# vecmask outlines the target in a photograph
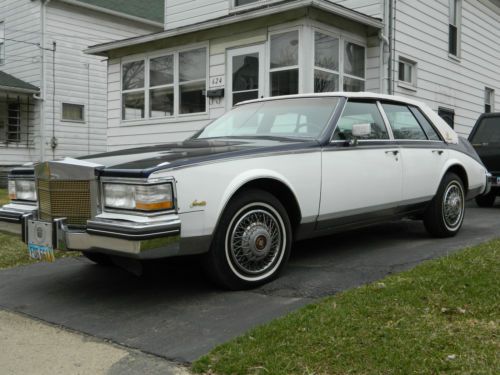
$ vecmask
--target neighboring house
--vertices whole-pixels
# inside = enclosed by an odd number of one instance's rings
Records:
[[[90,45],[133,37],[163,30],[164,0],[148,1],[148,6],[144,7],[144,1],[88,0],[0,0],[0,170],[6,170],[12,166],[40,160],[83,155],[106,150],[107,106],[107,61],[103,58],[84,54],[83,50]]]
[[[266,96],[341,90],[350,91],[371,91],[409,96],[426,102],[450,122],[460,134],[467,135],[479,114],[499,106],[499,97],[494,94],[500,90],[500,47],[500,0],[289,0],[167,0],[165,6],[165,30],[159,33],[93,46],[86,53],[108,57],[108,148],[112,150],[131,146],[181,140],[224,113],[239,101]]]

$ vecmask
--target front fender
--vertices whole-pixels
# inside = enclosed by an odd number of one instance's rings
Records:
[[[217,211],[217,215],[219,218],[232,197],[245,185],[253,181],[261,179],[271,179],[282,183],[288,187],[292,192],[300,206],[300,202],[297,198],[297,194],[289,180],[283,175],[275,171],[266,169],[251,169],[253,170],[248,170],[234,177],[228,185],[223,194]]]

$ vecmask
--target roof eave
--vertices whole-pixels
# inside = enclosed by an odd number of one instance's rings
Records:
[[[190,33],[254,19],[301,8],[311,6],[377,29],[382,29],[384,25],[381,20],[323,0],[302,0],[297,2],[280,4],[273,7],[256,9],[257,10],[231,15],[224,18],[212,20],[192,25],[189,25],[166,31],[128,39],[122,41],[112,42],[94,46],[83,51],[88,54],[101,55],[105,56],[108,51],[146,43]]]
[[[23,88],[8,86],[4,86],[0,85],[0,91],[12,92],[13,93],[33,94],[37,94],[41,91],[38,89],[31,89]]]
[[[144,18],[130,15],[128,14],[116,11],[106,8],[86,3],[76,0],[58,0],[58,1],[69,4],[85,8],[99,12],[122,18],[141,23],[152,26],[163,28],[165,24],[158,22]]]

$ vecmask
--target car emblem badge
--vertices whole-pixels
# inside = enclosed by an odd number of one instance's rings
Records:
[[[191,208],[198,207],[204,207],[208,204],[207,203],[206,201],[200,201],[196,200],[192,202],[190,206]]]

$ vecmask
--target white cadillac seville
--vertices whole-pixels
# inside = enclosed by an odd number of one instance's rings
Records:
[[[294,241],[400,218],[422,219],[428,232],[435,237],[454,236],[462,226],[466,200],[488,192],[490,188],[489,174],[468,141],[460,137],[435,113],[424,104],[404,98],[368,93],[331,93],[273,98],[242,103],[184,142],[132,149],[80,158],[46,162],[13,170],[9,178],[10,203],[0,208],[0,230],[21,235],[32,257],[45,260],[53,260],[53,250],[80,251],[95,263],[107,263],[114,257],[152,259],[183,255],[200,254],[207,273],[218,284],[231,289],[251,288],[274,279],[285,266]]]

